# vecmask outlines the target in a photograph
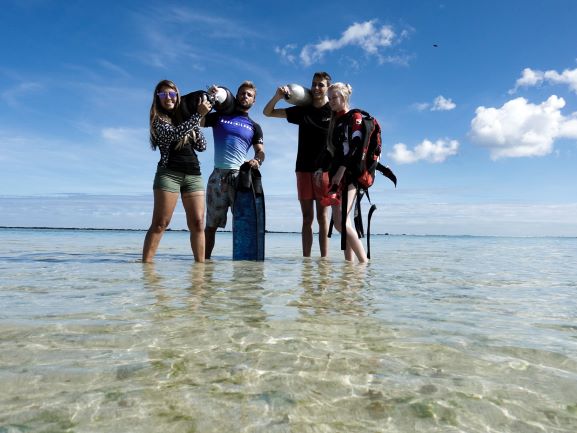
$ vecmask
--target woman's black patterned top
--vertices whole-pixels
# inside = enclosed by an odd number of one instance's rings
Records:
[[[167,168],[187,174],[196,175],[200,175],[200,165],[195,150],[201,152],[206,150],[206,140],[201,130],[199,124],[201,116],[195,113],[187,120],[176,126],[158,117],[153,120],[152,127],[154,140],[160,151],[161,156],[158,165],[159,168]],[[189,142],[176,150],[176,145],[192,131],[195,133],[196,140],[192,140],[192,136]]]

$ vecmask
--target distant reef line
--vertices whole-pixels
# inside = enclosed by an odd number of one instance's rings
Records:
[[[371,233],[371,236],[388,236],[397,237],[401,236],[418,237],[445,238],[536,238],[569,239],[577,239],[577,236],[563,235],[532,235],[523,236],[499,235],[463,234],[412,234],[402,233],[398,234],[385,232],[386,233]],[[148,229],[112,228],[71,227],[55,227],[33,226],[0,226],[0,230],[27,230],[50,231],[81,231],[104,232],[140,232],[144,233]],[[291,234],[300,235],[302,232],[292,231],[282,231],[266,230],[265,232],[269,234]],[[188,232],[188,229],[174,229],[168,228],[166,232]],[[232,233],[232,230],[219,230],[219,232],[228,233]],[[339,233],[333,233],[333,236],[339,236]],[[316,231],[314,234],[319,235]]]
[[[149,229],[112,228],[102,228],[80,227],[55,227],[33,226],[0,226],[0,229],[8,229],[31,230],[51,230],[56,231],[60,230],[75,231],[106,231],[110,232],[114,231],[129,232],[145,232]],[[266,233],[291,234],[299,234],[302,232],[290,231],[281,231],[265,230]],[[167,228],[166,232],[188,232],[188,229],[175,229]],[[233,230],[219,230],[219,232],[226,232],[231,233]],[[373,235],[384,235],[389,236],[389,233],[379,234],[381,233],[376,233]]]
[[[38,226],[0,226],[0,229],[12,229],[35,230],[58,230],[81,231],[118,231],[141,232],[145,232],[149,229],[141,229],[119,228],[104,228],[82,227],[60,227]],[[188,229],[175,229],[167,228],[166,231],[179,232],[188,232]],[[230,232],[230,230],[221,230],[224,232]],[[291,232],[278,232],[281,233],[293,233]]]
[[[116,231],[139,232],[145,232],[149,229],[141,229],[119,228],[103,228],[81,227],[60,227],[38,226],[0,226],[0,229],[11,229],[34,230],[52,230],[56,231],[58,230],[81,231]],[[266,233],[277,233],[296,234],[301,232],[279,231],[274,231],[266,230]],[[188,229],[175,229],[167,228],[166,231],[171,232],[188,232]],[[218,230],[224,232],[233,232],[230,230]]]

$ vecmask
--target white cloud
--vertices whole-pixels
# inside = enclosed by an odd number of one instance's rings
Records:
[[[116,64],[104,59],[97,60],[97,62],[102,68],[103,68],[116,74],[125,78],[129,78],[131,75],[123,68]]]
[[[288,44],[283,47],[275,47],[275,52],[280,55],[280,57],[284,60],[289,63],[295,63],[296,59],[296,57],[293,53],[296,48],[296,44]]]
[[[482,106],[477,108],[475,117],[471,122],[471,137],[482,146],[489,148],[492,158],[542,156],[550,154],[553,150],[554,140],[562,138],[577,138],[577,117],[573,115],[569,117],[562,116],[561,110],[565,105],[565,100],[553,94],[545,101],[538,105],[530,103],[524,98],[517,98],[509,101],[499,108],[487,108]]]
[[[564,84],[568,85],[573,92],[577,93],[577,68],[572,70],[565,70],[560,74],[554,70],[546,71],[544,74],[544,80],[545,80],[554,84]]]
[[[154,67],[164,69],[168,69],[168,65],[173,62],[182,61],[183,58],[187,57],[199,60],[201,58],[186,38],[178,34],[176,35],[166,32],[165,29],[154,27],[147,30],[145,35],[151,48],[145,53],[138,53],[137,57],[142,61]]]
[[[198,8],[184,7],[172,7],[163,5],[162,7],[147,9],[135,15],[140,24],[147,48],[141,51],[131,52],[130,56],[151,66],[162,69],[171,69],[170,64],[187,62],[187,66],[196,70],[203,71],[208,61],[221,63],[221,59],[214,45],[217,41],[228,40],[242,41],[265,38],[261,32],[257,32],[251,27],[242,25],[239,21],[223,18],[217,15],[210,15],[199,13]],[[179,28],[176,33],[173,28]],[[204,35],[200,39],[197,35]]]
[[[360,71],[362,66],[360,62],[356,59],[349,56],[342,56],[338,64],[345,68],[349,71]]]
[[[394,64],[402,66],[407,66],[409,65],[409,61],[415,56],[411,55],[408,55],[402,54],[404,55],[394,55],[384,56],[380,55],[378,56],[379,64],[390,63],[390,64]]]
[[[456,108],[456,104],[449,98],[449,99],[446,98],[439,94],[432,103],[415,103],[413,106],[419,111],[423,111],[427,110],[434,111],[448,111],[452,110]]]
[[[139,143],[142,137],[147,137],[148,133],[148,129],[140,128],[136,128],[111,127],[102,129],[101,134],[103,138],[107,141],[115,143],[124,143],[138,141]]]
[[[22,96],[26,94],[30,94],[37,93],[44,90],[44,86],[37,82],[23,82],[15,86],[13,86],[8,90],[6,90],[0,94],[0,99],[10,106],[18,106],[23,104]]]
[[[456,109],[456,105],[451,99],[447,99],[440,95],[435,98],[431,111],[448,111],[453,110],[455,107]]]
[[[393,151],[388,154],[389,157],[398,164],[408,164],[420,161],[425,161],[435,163],[440,163],[445,161],[449,157],[458,154],[459,144],[457,140],[448,140],[440,139],[435,142],[425,139],[412,150],[408,149],[406,145],[402,143],[398,143],[393,146]]]
[[[426,103],[417,103],[413,104],[414,108],[419,111],[424,111],[430,108],[431,105],[432,104],[424,102]]]
[[[88,129],[95,133],[78,134],[76,130],[71,138],[55,136],[49,131],[0,130],[0,171],[6,178],[12,178],[33,165],[35,171],[23,177],[19,183],[11,188],[10,194],[24,194],[31,191],[35,194],[68,192],[91,193],[130,191],[144,192],[148,190],[158,159],[158,152],[151,151],[148,141],[148,128],[109,128],[101,131],[93,126]],[[123,176],[118,176],[119,170],[123,170]]]
[[[326,39],[316,44],[309,44],[303,47],[300,53],[300,60],[306,67],[321,60],[325,53],[341,49],[347,46],[359,46],[366,54],[377,56],[381,62],[385,62],[388,58],[381,55],[380,50],[384,48],[388,48],[396,42],[397,36],[392,27],[387,25],[378,27],[375,19],[361,23],[355,23],[345,30],[339,39]]]
[[[519,87],[532,87],[541,84],[543,80],[543,73],[540,71],[535,71],[529,68],[525,68],[522,73],[522,76],[516,81],[515,88],[509,91],[510,94],[515,92]]]
[[[560,84],[567,85],[573,92],[577,93],[577,68],[572,70],[567,69],[560,73],[554,70],[542,71],[525,68],[522,73],[522,75],[516,82],[514,89],[509,91],[510,94],[514,93],[521,87],[533,87],[546,82],[550,84]]]
[[[577,138],[577,115],[573,114],[572,116],[566,117],[560,127],[560,131],[559,136],[562,137],[573,138]]]

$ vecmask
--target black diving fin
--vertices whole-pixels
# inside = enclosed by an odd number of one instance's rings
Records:
[[[384,166],[380,163],[378,163],[376,167],[377,172],[378,171],[386,177],[389,178],[394,184],[396,188],[397,185],[397,178],[395,174],[393,172],[388,166]]]

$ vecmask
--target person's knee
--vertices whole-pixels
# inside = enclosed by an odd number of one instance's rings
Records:
[[[317,222],[319,226],[319,227],[324,228],[328,227],[329,223],[329,220],[327,216],[325,215],[318,215],[317,218]]]
[[[303,213],[302,217],[303,225],[306,226],[312,226],[312,225],[314,218],[312,214],[307,213]]]
[[[337,230],[339,232],[343,231],[342,230],[341,222],[336,220],[334,222],[334,226],[335,230]]]
[[[149,229],[149,231],[156,233],[163,233],[168,227],[170,223],[170,219],[166,219],[162,218],[164,219],[154,219]]]
[[[204,218],[202,217],[192,217],[187,220],[187,224],[190,231],[193,232],[200,232],[204,231]]]

